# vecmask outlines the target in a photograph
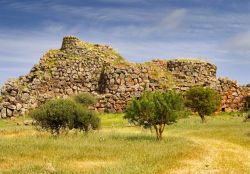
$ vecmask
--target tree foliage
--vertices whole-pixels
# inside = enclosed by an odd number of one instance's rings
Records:
[[[100,126],[100,119],[101,118],[97,117],[96,113],[92,111],[87,109],[86,107],[82,107],[81,105],[77,104],[77,108],[78,112],[76,112],[76,114],[72,116],[70,120],[69,129],[80,129],[78,130],[88,132],[90,128],[94,129],[94,130],[99,128]]]
[[[157,139],[162,139],[162,134],[166,125],[169,125],[175,123],[177,119],[184,107],[184,104],[182,95],[174,91],[160,92],[146,92],[148,91],[144,92],[142,96],[138,98],[134,98],[129,104],[127,107],[124,118],[128,119],[128,120],[136,125],[141,126],[145,128],[154,128],[156,132]]]
[[[91,125],[93,129],[97,129],[99,125],[100,121],[98,117],[93,112],[71,100],[65,99],[58,99],[56,100],[52,100],[47,102],[43,105],[31,112],[31,116],[36,122],[36,126],[37,126],[45,130],[50,131],[52,135],[57,135],[59,134],[61,130],[65,130],[66,128],[71,129],[75,128],[76,129],[82,130],[86,132],[88,131]]]
[[[76,102],[85,106],[88,106],[96,104],[97,101],[95,97],[89,93],[78,93],[80,94],[76,94],[74,97],[75,102]]]
[[[186,92],[185,96],[186,98],[186,105],[192,109],[193,111],[198,112],[198,113],[202,120],[202,122],[205,122],[205,117],[206,115],[210,115],[216,111],[220,107],[221,101],[221,97],[216,91],[212,89],[199,86],[191,88]]]

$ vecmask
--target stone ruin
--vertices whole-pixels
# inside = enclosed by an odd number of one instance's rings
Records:
[[[63,41],[61,49],[52,50],[48,51],[32,69],[28,75],[21,76],[17,79],[7,81],[1,89],[0,102],[0,117],[2,118],[25,115],[32,109],[36,108],[47,100],[55,98],[65,98],[81,92],[90,92],[98,98],[98,102],[95,107],[97,111],[112,112],[122,112],[132,97],[140,96],[146,89],[151,91],[158,90],[177,89],[175,90],[184,91],[195,85],[207,86],[215,89],[220,92],[223,97],[221,108],[224,111],[234,111],[243,108],[245,102],[244,98],[250,95],[250,86],[240,86],[234,81],[226,79],[216,78],[216,66],[210,63],[198,60],[179,59],[171,60],[154,60],[150,62],[142,63],[131,63],[122,58],[118,53],[109,46],[97,44],[93,44],[80,41],[78,38],[71,36],[63,37]]]

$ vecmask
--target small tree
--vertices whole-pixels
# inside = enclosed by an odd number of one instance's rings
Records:
[[[136,125],[141,126],[145,128],[154,128],[155,130],[157,139],[160,140],[162,139],[162,134],[166,125],[169,125],[175,123],[178,116],[183,109],[184,107],[183,101],[183,97],[179,94],[173,91],[163,92],[165,93],[159,92],[144,92],[142,96],[139,98],[134,98],[129,104],[126,110],[124,118],[128,119],[128,120]]]
[[[203,124],[205,121],[205,117],[206,115],[210,115],[216,111],[220,107],[221,101],[221,97],[215,90],[198,86],[199,87],[194,87],[189,89],[186,93],[186,105],[192,109],[193,111],[198,112],[198,113],[201,118]]]
[[[99,125],[100,120],[99,119],[94,113],[94,112],[88,110],[87,108],[80,105],[71,100],[66,99],[58,99],[56,100],[52,100],[47,102],[43,105],[31,112],[31,116],[36,122],[36,126],[40,127],[45,130],[50,131],[52,135],[57,135],[59,134],[61,130],[68,128],[69,129],[73,129],[73,128],[82,130],[87,132],[90,125],[93,129],[97,129]]]

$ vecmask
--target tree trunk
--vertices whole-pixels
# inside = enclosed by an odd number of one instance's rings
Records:
[[[162,140],[162,135],[164,131],[165,125],[166,124],[161,124],[160,127],[160,131],[159,129],[160,135],[160,140]]]
[[[156,132],[156,137],[158,141],[159,139],[159,130],[157,126],[158,125],[154,125],[154,128]]]
[[[156,132],[157,140],[162,140],[162,136],[165,126],[165,124],[161,125],[159,125],[159,128],[156,124],[154,127]]]
[[[200,115],[201,118],[201,122],[204,123],[206,122],[205,117],[204,115]]]
[[[160,131],[158,140],[162,140],[162,131],[161,133]]]

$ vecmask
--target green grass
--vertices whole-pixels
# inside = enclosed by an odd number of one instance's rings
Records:
[[[112,127],[117,127],[121,128],[127,126],[128,124],[127,120],[123,119],[123,114],[103,114],[99,117],[101,117],[101,124],[103,128]]]
[[[199,119],[197,115],[197,117],[192,117],[188,119],[184,119],[180,120],[178,124],[174,125],[173,125],[168,128],[171,133],[174,134],[181,129],[187,137],[188,136],[196,136],[202,138],[213,138],[225,140],[229,142],[250,147],[250,125],[248,122],[244,122],[244,117],[233,116],[238,114],[227,114],[223,113],[218,115],[214,116],[207,117],[206,120],[207,120],[205,124],[201,124]]]
[[[0,173],[8,174],[13,173],[23,173],[27,174],[40,173],[89,173],[97,174],[101,173],[108,174],[138,174],[142,173],[149,174],[155,173],[157,174],[168,173],[189,167],[188,161],[202,160],[208,152],[211,145],[215,146],[215,150],[219,149],[219,145],[222,141],[225,147],[228,145],[239,148],[244,152],[250,151],[250,123],[244,122],[242,117],[237,117],[227,114],[207,118],[207,124],[201,124],[199,117],[193,116],[181,120],[176,124],[167,127],[164,133],[164,139],[160,142],[156,141],[154,134],[150,130],[146,130],[129,125],[126,120],[122,119],[123,114],[101,114],[102,122],[102,126],[101,130],[87,134],[71,132],[67,135],[61,135],[58,137],[53,137],[45,132],[38,132],[31,126],[18,126],[10,120],[0,120]],[[227,173],[231,171],[238,173],[247,173],[249,166],[244,166],[242,162],[237,162],[241,156],[233,151],[228,151],[225,149],[219,152],[214,165],[221,169],[219,173]],[[200,144],[203,140],[208,143],[207,147]],[[19,118],[14,122],[22,122],[24,118]],[[190,166],[191,169],[196,167]],[[214,141],[209,142],[210,139]]]

